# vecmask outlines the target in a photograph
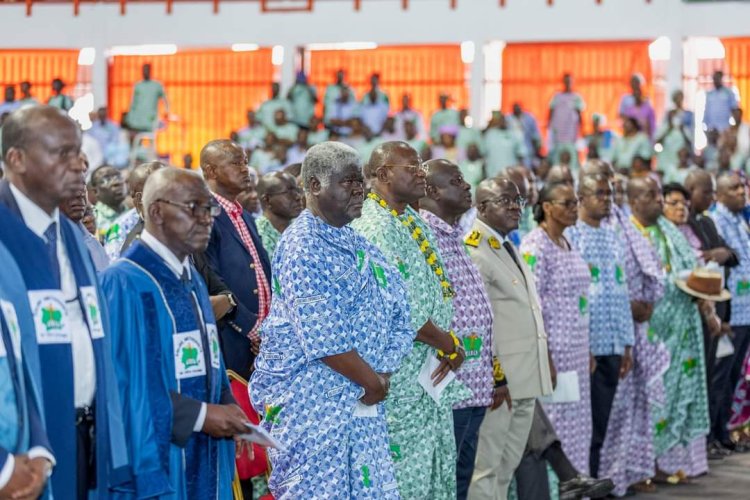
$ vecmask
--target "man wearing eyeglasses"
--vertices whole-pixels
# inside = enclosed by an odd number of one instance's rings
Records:
[[[591,477],[598,477],[600,457],[619,380],[623,379],[629,374],[633,364],[632,349],[634,342],[634,329],[628,290],[626,270],[632,266],[625,261],[630,255],[624,251],[624,243],[613,229],[601,223],[610,214],[613,194],[611,184],[606,176],[598,174],[581,177],[577,194],[580,200],[578,223],[566,229],[565,234],[573,247],[577,249],[588,265],[591,275],[588,294],[589,306],[589,347],[596,361],[596,367],[591,377],[591,403],[593,430],[589,459]]]
[[[263,209],[263,215],[259,216],[255,222],[265,250],[269,257],[272,258],[281,235],[303,209],[303,191],[297,184],[295,177],[282,171],[278,171],[264,175],[257,185],[258,196]]]
[[[91,175],[91,184],[95,192],[97,201],[95,207],[96,221],[100,241],[115,221],[127,208],[124,203],[127,194],[124,182],[120,171],[111,166],[103,165],[94,170]]]
[[[453,425],[452,405],[470,396],[470,391],[457,380],[450,381],[435,401],[418,381],[419,372],[429,370],[432,363],[437,365],[426,384],[438,385],[450,371],[458,369],[464,361],[465,351],[456,334],[450,330],[455,292],[433,233],[417,211],[412,208],[425,194],[425,168],[418,153],[405,142],[394,141],[379,145],[371,155],[365,173],[373,188],[364,203],[361,217],[352,222],[352,227],[378,247],[392,266],[399,270],[408,291],[414,340],[413,348],[391,380],[390,396],[385,403],[390,447],[396,469],[399,491],[402,498],[453,499],[456,495],[456,448]]]
[[[271,274],[270,263],[252,218],[237,201],[238,196],[250,186],[251,182],[246,153],[238,144],[228,140],[214,140],[205,145],[201,152],[200,161],[204,177],[214,197],[222,209],[213,226],[205,256],[209,264],[232,292],[228,297],[233,307],[220,324],[219,332],[226,367],[247,381],[252,370],[253,361],[260,344],[259,327],[270,310],[271,296],[270,278]]]
[[[487,413],[480,427],[476,461],[468,499],[507,499],[509,485],[525,449],[532,423],[536,398],[553,392],[551,366],[547,345],[547,339],[533,275],[508,237],[517,228],[525,202],[515,184],[506,178],[484,180],[476,190],[476,203],[478,216],[465,240],[467,250],[479,270],[492,306],[493,320],[493,352],[502,367],[503,374],[497,373],[495,378],[498,383],[507,377],[508,396],[502,400],[499,407]]]
[[[102,276],[102,288],[110,308],[114,360],[119,384],[119,393],[126,411],[123,419],[127,446],[134,477],[131,493],[134,498],[172,497],[184,500],[195,498],[222,499],[231,497],[234,470],[234,442],[230,438],[248,432],[246,417],[232,396],[221,355],[218,333],[206,286],[189,259],[190,254],[202,252],[208,244],[213,222],[221,210],[205,183],[196,173],[173,168],[163,168],[153,173],[146,182],[143,194],[144,230],[140,238]]]
[[[60,214],[59,204],[85,189],[83,177],[84,165],[80,158],[81,138],[79,125],[56,109],[46,105],[19,109],[6,120],[3,130],[3,153],[7,179],[0,182],[0,202],[3,214],[0,218],[0,239],[19,263],[27,287],[29,301],[35,319],[45,419],[51,446],[57,463],[43,450],[30,454],[32,464],[39,473],[48,474],[54,468],[51,478],[51,493],[58,498],[83,499],[90,496],[109,497],[108,488],[119,486],[127,480],[128,461],[124,443],[120,402],[116,392],[116,380],[111,358],[112,349],[106,307],[98,285],[96,273],[79,229],[66,217]]]

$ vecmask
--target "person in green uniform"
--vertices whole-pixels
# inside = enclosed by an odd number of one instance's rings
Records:
[[[131,130],[141,132],[151,132],[155,130],[157,123],[158,116],[159,100],[163,101],[165,109],[165,114],[169,114],[169,105],[163,85],[159,82],[151,79],[151,63],[145,63],[142,68],[142,72],[143,80],[139,82],[135,85],[130,107],[126,119],[126,123]]]

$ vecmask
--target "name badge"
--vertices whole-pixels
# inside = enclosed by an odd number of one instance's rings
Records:
[[[22,358],[20,325],[19,324],[14,305],[10,301],[0,300],[0,308],[5,319],[9,332],[15,357],[19,360]],[[2,352],[1,356],[5,356],[5,345],[0,341],[0,348]]]
[[[97,294],[95,288],[92,286],[86,286],[80,288],[81,297],[92,339],[104,338],[104,332],[101,315],[101,311],[99,307]]]
[[[216,369],[220,369],[220,355],[221,357],[220,347],[216,325],[212,324],[206,324],[207,332],[210,345],[210,356],[212,368]]]
[[[198,330],[179,333],[173,336],[175,375],[177,379],[182,379],[206,375],[206,368],[203,353],[203,346],[201,340],[201,336]]]
[[[72,338],[67,319],[67,313],[65,301],[61,290],[35,290],[27,292],[31,309],[35,324],[37,340],[38,344],[66,344],[71,343]]]

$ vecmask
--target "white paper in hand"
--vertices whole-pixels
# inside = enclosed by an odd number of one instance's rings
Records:
[[[423,365],[418,376],[418,381],[424,389],[433,399],[437,403],[439,403],[441,393],[455,377],[454,371],[449,371],[445,378],[436,386],[433,385],[433,381],[431,378],[432,373],[437,369],[440,364],[440,360],[429,353],[427,359]]]
[[[719,340],[717,344],[716,357],[721,358],[729,356],[734,354],[735,350],[732,342],[728,335],[723,335]]]
[[[275,448],[281,451],[285,451],[286,448],[272,436],[261,426],[257,426],[248,422],[245,425],[252,431],[247,434],[243,434],[239,435],[240,438],[253,443],[256,443],[262,446]]]
[[[358,400],[354,409],[353,416],[357,417],[372,418],[377,417],[378,414],[377,409],[377,405],[366,405],[359,401]]]
[[[540,402],[545,403],[567,403],[580,401],[580,389],[577,371],[566,371],[557,373],[557,383],[555,391],[551,395],[545,396],[539,398]]]

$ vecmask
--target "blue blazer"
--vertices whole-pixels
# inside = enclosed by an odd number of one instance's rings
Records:
[[[220,215],[215,218],[208,247],[205,254],[209,264],[229,288],[237,301],[237,308],[219,322],[219,333],[222,351],[227,369],[235,372],[248,380],[254,359],[247,334],[256,325],[259,309],[258,280],[252,256],[243,243],[228,214],[223,210]],[[267,285],[270,291],[271,266],[269,259],[264,249],[253,219],[247,211],[243,211],[243,217],[260,258]]]

